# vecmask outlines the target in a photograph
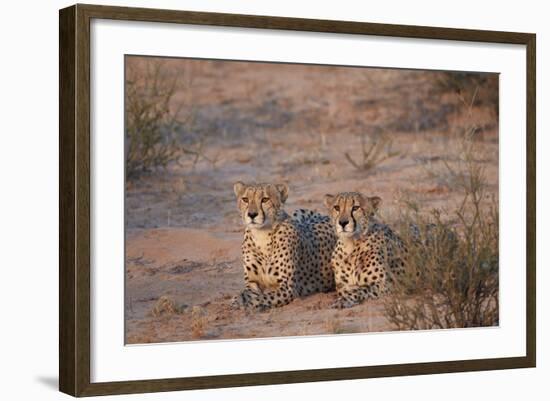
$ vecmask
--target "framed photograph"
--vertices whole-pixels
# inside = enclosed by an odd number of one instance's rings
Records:
[[[60,391],[76,396],[132,393],[534,367],[536,359],[535,270],[535,34],[86,5],[75,5],[60,12]]]

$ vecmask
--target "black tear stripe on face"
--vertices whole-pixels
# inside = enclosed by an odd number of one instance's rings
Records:
[[[345,208],[341,207],[340,205],[341,199],[341,195],[337,195],[334,201],[334,205],[338,205],[338,209],[336,211],[336,222],[339,220],[343,213]]]
[[[355,232],[357,230],[358,224],[357,226],[357,221],[354,215],[353,214],[353,207],[350,213],[351,218],[353,222],[354,226],[353,227]]]

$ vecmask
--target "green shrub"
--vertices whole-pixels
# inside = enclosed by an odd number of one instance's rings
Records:
[[[180,150],[174,132],[179,123],[178,119],[179,111],[172,108],[171,101],[178,88],[178,77],[169,77],[163,67],[163,62],[151,60],[137,67],[127,69],[125,98],[126,126],[126,179],[133,179],[144,173],[160,167],[164,168],[172,161],[179,160]]]
[[[439,209],[425,212],[416,203],[404,199],[401,211],[401,233],[407,248],[405,273],[395,277],[392,292],[384,301],[386,318],[399,330],[460,328],[499,325],[499,309],[499,220],[497,199],[488,197],[483,169],[476,161],[474,145],[471,135],[466,134],[462,141],[458,163],[446,164],[447,173],[462,192],[461,201],[445,222]]]

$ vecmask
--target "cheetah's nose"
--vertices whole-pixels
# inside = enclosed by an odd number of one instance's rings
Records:
[[[248,216],[253,220],[257,215],[258,217],[258,213],[256,212],[248,212]]]
[[[349,220],[340,220],[339,223],[343,229],[344,227],[345,229],[345,227],[349,222]]]

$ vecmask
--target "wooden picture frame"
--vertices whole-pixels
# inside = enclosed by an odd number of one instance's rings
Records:
[[[536,39],[535,34],[337,21],[147,9],[86,5],[76,5],[60,10],[59,19],[60,36],[59,105],[60,140],[59,201],[60,230],[59,343],[59,387],[62,392],[75,396],[86,396],[273,384],[355,379],[410,375],[534,367],[536,362],[536,305],[535,249],[536,244],[535,129],[536,114],[535,73],[535,57]],[[90,323],[90,67],[90,22],[93,18],[117,20],[192,24],[201,25],[383,36],[526,45],[527,99],[526,139],[527,143],[526,290],[526,357],[515,357],[359,367],[354,367],[196,377],[92,383],[90,379],[91,346]]]

